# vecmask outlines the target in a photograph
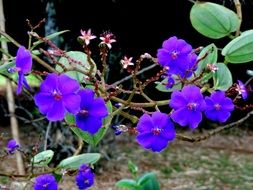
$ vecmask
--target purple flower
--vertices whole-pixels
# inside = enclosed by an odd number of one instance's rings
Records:
[[[12,139],[8,141],[7,146],[7,150],[9,154],[13,154],[20,146],[21,145],[17,144],[17,142],[13,139]]]
[[[41,113],[46,115],[47,119],[51,121],[58,121],[63,119],[67,111],[73,114],[77,114],[80,109],[80,105],[81,99],[77,92],[79,89],[79,84],[76,80],[72,79],[66,75],[64,74],[59,75],[52,73],[53,74],[49,74],[46,78],[41,84],[40,88],[40,92],[36,94],[34,98],[35,100],[35,104],[38,106]]]
[[[40,175],[35,178],[35,182],[33,187],[34,189],[35,190],[56,190],[58,189],[58,185],[56,181],[54,176],[51,174],[43,174],[45,175]]]
[[[163,66],[164,67],[168,67],[168,72],[171,74],[178,74],[182,77],[190,77],[192,73],[196,68],[195,64],[197,59],[197,55],[196,54],[192,52],[192,46],[186,43],[185,41],[174,36],[163,42],[162,48],[158,50],[157,56],[159,64]]]
[[[206,105],[206,109],[205,114],[207,118],[214,121],[225,122],[230,116],[231,115],[230,112],[234,110],[234,108],[233,101],[229,98],[225,96],[225,92],[221,91],[216,91],[211,94],[211,97],[206,97],[205,99]]]
[[[17,87],[16,93],[17,95],[21,93],[23,85],[28,89],[30,89],[30,88],[25,77],[25,74],[27,74],[31,71],[32,65],[32,56],[29,50],[27,50],[24,46],[20,46],[17,52],[16,59],[16,67],[10,68],[7,70],[11,73],[16,72],[18,72],[18,76]]]
[[[169,142],[173,140],[174,139],[176,134],[175,132],[174,125],[171,121],[168,115],[165,114],[157,111],[152,114],[152,117],[147,114],[142,115],[137,125],[137,129],[138,133],[136,139],[139,144],[146,149],[150,149],[154,152],[159,152],[166,148]]]
[[[246,87],[240,80],[237,80],[238,82],[236,90],[238,91],[241,96],[242,94],[242,97],[245,101],[247,99],[248,95]]]
[[[188,86],[183,87],[182,91],[175,91],[171,94],[170,107],[174,109],[174,111],[171,116],[172,119],[177,123],[182,126],[187,126],[188,124],[190,128],[196,128],[201,121],[202,119],[202,113],[201,113],[205,108],[205,102],[200,90],[197,86],[192,85],[188,85]]]
[[[94,95],[95,95],[93,90],[90,89],[80,90],[79,94],[81,98],[81,108],[79,112],[76,116],[76,123],[79,128],[90,133],[91,134],[95,134],[102,126],[102,119],[106,117],[108,114],[107,108],[103,99],[101,98],[95,98]]]
[[[169,78],[168,76],[166,87],[167,89],[171,89],[174,85],[175,84],[175,80],[170,76]]]
[[[95,176],[91,170],[90,167],[84,164],[85,165],[80,166],[80,167],[77,174],[76,179],[76,183],[78,187],[79,190],[84,190],[90,187],[94,184],[94,178]]]

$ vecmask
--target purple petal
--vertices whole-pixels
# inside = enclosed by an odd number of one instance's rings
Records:
[[[188,125],[188,118],[190,114],[189,112],[191,112],[186,108],[182,108],[180,109],[179,109],[173,112],[171,116],[171,117],[173,120],[175,122],[182,126],[184,126]]]
[[[41,83],[40,90],[42,92],[50,92],[50,94],[53,90],[57,89],[58,83],[58,75],[54,73],[50,73],[52,74],[48,74],[45,80]]]
[[[24,77],[24,73],[20,72],[18,73],[18,77],[17,86],[16,95],[20,94],[22,90]]]
[[[91,116],[103,118],[107,116],[108,114],[107,108],[105,102],[102,98],[97,98],[93,101],[92,106],[89,106],[88,111]]]
[[[35,93],[34,99],[35,103],[38,107],[40,112],[43,114],[45,114],[50,111],[55,101],[53,97],[50,93],[37,93],[36,95]]]
[[[153,152],[160,152],[166,148],[168,144],[168,140],[163,138],[158,138],[157,136],[153,142],[150,147]]]
[[[81,109],[83,108],[87,108],[91,106],[92,106],[92,104],[94,100],[94,94],[95,94],[93,90],[89,89],[83,89],[85,90],[80,90],[78,94],[81,96]]]
[[[174,37],[171,37],[167,40],[163,42],[162,47],[167,50],[171,51],[171,50],[175,49],[176,43],[177,45],[177,39],[178,41],[177,37],[173,36]]]
[[[23,83],[26,89],[31,90],[31,89],[25,77],[24,76]]]
[[[32,67],[32,56],[29,50],[27,50],[24,46],[20,46],[17,52],[16,59],[16,67],[21,69],[21,71],[25,74],[30,72]]]
[[[167,141],[172,141],[176,136],[176,132],[174,126],[174,124],[172,123],[170,119],[169,120],[169,121],[165,127],[164,126],[162,133],[161,131],[160,137],[169,140]]]
[[[62,94],[66,94],[73,93],[79,90],[80,86],[78,82],[75,80],[71,78],[64,74],[61,74],[58,79],[59,81],[58,87],[60,91]]]
[[[61,101],[54,101],[54,102],[51,109],[47,112],[47,116],[46,116],[48,120],[53,121],[59,121],[64,119],[65,113],[65,109],[63,105],[63,102]]]
[[[176,110],[180,108],[182,108],[186,106],[187,105],[187,101],[186,100],[180,91],[176,90],[178,91],[174,91],[171,95],[171,99],[169,104],[171,108],[175,109]]]
[[[182,54],[189,55],[192,51],[192,46],[188,44],[185,42],[183,45],[183,42],[181,46],[180,50],[181,48],[180,53]]]
[[[147,149],[149,149],[152,145],[152,144],[154,141],[154,137],[153,133],[149,132],[145,132],[147,133],[142,133],[138,135],[137,134],[136,140],[141,146]]]
[[[197,111],[198,112],[192,112],[194,111],[190,112],[189,116],[188,114],[189,118],[188,117],[189,121],[189,127],[193,129],[197,128],[202,119],[202,113]]]
[[[219,113],[217,117],[218,117],[218,121],[222,122],[222,123],[227,121],[227,120],[230,116],[231,115],[230,112],[226,111],[219,111]]]
[[[184,94],[184,95],[189,102],[192,101],[201,100],[203,99],[203,95],[202,95],[199,87],[192,85],[189,85],[185,86],[182,90],[182,94]]]
[[[152,121],[150,116],[147,114],[143,114],[140,118],[138,123],[137,125],[137,129],[139,133],[150,132],[154,126],[153,121]]]
[[[211,94],[211,99],[212,99],[214,103],[221,103],[221,102],[225,97],[225,92],[223,91],[216,91]]]
[[[66,94],[68,95],[64,95],[62,98],[63,103],[68,112],[73,113],[71,114],[76,114],[80,111],[80,107],[81,97],[79,95],[75,94]]]
[[[84,131],[86,131],[93,135],[94,134],[102,127],[102,119],[95,117],[89,116],[89,115],[86,117],[82,117],[84,116],[77,115],[76,118],[76,123],[79,128]]]
[[[206,111],[205,114],[207,118],[213,121],[217,121],[218,117],[217,112],[217,110],[213,109],[212,110]]]
[[[226,97],[223,101],[222,104],[222,108],[226,110],[227,111],[233,111],[234,110],[234,106],[233,102],[230,98]]]
[[[158,111],[156,112],[155,112],[152,114],[152,118],[154,126],[162,128],[166,127],[166,126],[169,122],[169,116],[166,114],[162,113]]]
[[[159,49],[157,55],[158,60],[159,64],[161,64],[163,66],[168,66],[168,65],[172,60],[172,59],[168,51],[164,49]]]

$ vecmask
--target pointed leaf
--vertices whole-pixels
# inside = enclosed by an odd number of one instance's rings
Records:
[[[117,187],[123,188],[134,189],[136,189],[137,185],[136,181],[132,179],[123,179],[119,181],[115,184]]]
[[[217,65],[218,69],[213,76],[214,84],[214,89],[217,90],[223,90],[225,91],[232,86],[233,81],[232,80],[232,76],[230,71],[227,66],[223,63],[218,63]]]

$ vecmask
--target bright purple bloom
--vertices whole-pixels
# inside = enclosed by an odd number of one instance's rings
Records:
[[[40,88],[40,92],[36,94],[34,98],[36,106],[37,105],[38,106],[41,113],[46,115],[47,119],[51,121],[58,121],[63,119],[67,111],[73,114],[77,114],[79,112],[81,99],[77,92],[78,91],[80,87],[78,82],[64,74],[59,75],[52,73],[53,74],[49,74],[46,78],[41,84]]]
[[[45,175],[40,175],[35,178],[35,182],[33,187],[34,189],[35,190],[56,190],[58,189],[58,185],[56,179],[55,181],[55,177],[51,174],[43,174]]]
[[[171,116],[172,119],[177,123],[182,126],[187,126],[188,124],[190,128],[196,128],[201,121],[202,119],[202,113],[200,112],[204,111],[205,107],[205,102],[200,90],[197,86],[192,85],[188,85],[188,86],[183,87],[182,91],[175,91],[171,94],[170,107],[174,109],[174,111]]]
[[[163,66],[164,67],[168,67],[168,72],[171,74],[178,74],[182,77],[190,77],[193,71],[197,69],[195,64],[197,60],[197,55],[193,52],[192,47],[192,46],[188,44],[188,43],[181,39],[176,39],[178,38],[174,36],[163,42],[162,48],[158,50],[157,56],[159,64]]]
[[[241,96],[242,94],[242,97],[245,101],[247,99],[248,95],[246,87],[240,80],[237,80],[238,82],[236,90],[238,91]]]
[[[21,93],[23,85],[28,89],[30,89],[30,86],[29,86],[25,77],[25,74],[29,74],[27,73],[31,72],[32,64],[32,56],[29,50],[27,50],[24,46],[20,46],[17,52],[16,57],[16,67],[10,68],[7,70],[12,73],[14,72],[18,72],[18,76],[17,87],[16,93],[17,95]]]
[[[13,154],[20,146],[21,145],[17,144],[17,142],[13,139],[12,139],[8,141],[7,146],[7,150],[9,154]]]
[[[91,134],[95,134],[102,126],[102,121],[108,114],[107,108],[105,104],[105,101],[101,98],[95,98],[94,96],[95,94],[93,90],[90,89],[80,90],[79,94],[81,98],[81,108],[79,112],[76,116],[76,123],[79,128],[90,133]]]
[[[206,105],[206,109],[205,114],[207,118],[214,121],[225,122],[230,116],[231,115],[230,112],[234,110],[234,108],[233,101],[229,98],[225,96],[225,92],[221,91],[215,91],[217,92],[213,92],[210,97],[206,97],[205,99]]]
[[[171,141],[173,141],[176,135],[175,128],[174,130],[174,125],[167,114],[162,113],[157,111],[158,112],[154,112],[151,117],[147,114],[142,115],[137,125],[137,130],[139,134],[137,135],[136,139],[139,144],[146,149],[150,149],[154,152],[160,152],[167,147],[168,143]]]
[[[166,87],[168,89],[170,89],[174,86],[175,82],[175,81],[172,77],[168,77]]]
[[[95,175],[94,174],[91,170],[90,167],[84,164],[85,165],[80,166],[80,167],[77,174],[76,179],[76,183],[78,187],[79,190],[84,190],[90,187],[94,184],[94,179]]]

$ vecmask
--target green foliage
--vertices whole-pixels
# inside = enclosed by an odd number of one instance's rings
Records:
[[[103,127],[99,129],[99,130],[96,134],[92,135],[89,133],[82,130],[78,128],[75,128],[71,127],[71,129],[75,134],[81,138],[87,143],[93,146],[96,146],[104,136],[106,134],[108,127],[107,125],[110,119],[110,116],[109,116],[103,120]],[[73,115],[69,114],[67,114],[65,118],[68,123],[71,124],[75,124],[75,117]],[[112,105],[110,101],[108,101],[106,105],[109,113],[112,113]]]
[[[199,54],[197,59],[200,60],[201,58],[201,61],[199,61],[197,70],[196,71],[197,74],[199,74],[204,70],[206,69],[208,63],[209,64],[213,64],[217,62],[218,58],[218,50],[216,46],[213,43],[209,45],[204,48],[203,49]]]
[[[223,63],[217,63],[218,70],[217,70],[213,76],[214,84],[214,89],[217,90],[224,90],[224,91],[228,89],[228,88],[232,86],[233,81],[232,80],[232,76],[230,71],[227,66]]]
[[[61,161],[57,167],[59,169],[63,169],[61,168],[68,169],[74,169],[74,170],[79,168],[82,164],[94,164],[100,159],[101,155],[98,153],[84,153],[86,154],[82,154],[75,156],[69,157]]]
[[[31,161],[34,165],[35,166],[47,166],[50,162],[52,159],[54,155],[54,152],[51,150],[48,150],[41,152],[35,155]]]
[[[193,6],[190,12],[190,18],[192,25],[198,32],[207,37],[214,39],[218,39],[227,36],[231,33],[236,31],[239,27],[240,21],[238,17],[234,12],[223,6],[218,4],[207,2],[201,2],[197,1]]]
[[[64,57],[59,58],[59,62],[63,64],[66,68],[66,69],[73,70],[73,68],[76,68],[82,72],[76,71],[69,71],[65,73],[65,74],[82,83],[83,82],[85,82],[85,78],[88,76],[83,73],[87,73],[90,71],[91,65],[89,62],[85,53],[78,51],[70,51],[65,54],[68,56],[68,59]],[[90,60],[93,66],[92,75],[95,75],[97,70],[95,62],[91,59]],[[63,72],[63,68],[57,64],[56,69],[59,72]],[[75,63],[68,61],[71,59],[75,61]]]
[[[176,75],[172,75],[173,80],[174,78],[175,83],[173,87],[171,88],[166,88],[166,84],[168,83],[168,77],[167,77],[160,82],[158,84],[156,87],[156,89],[162,92],[171,92],[175,90],[178,90],[182,88],[182,85],[180,81]]]
[[[137,176],[138,168],[132,161],[129,161],[128,164],[129,171],[130,171],[134,179],[123,179],[119,181],[115,184],[117,187],[130,189],[133,190],[160,190],[160,186],[155,173],[153,172],[151,172],[145,173],[139,176],[140,177]]]
[[[251,61],[253,61],[253,30],[250,30],[243,32],[241,35],[231,41],[224,47],[222,51],[222,55],[224,55],[226,60],[227,61],[231,63],[243,63]]]

